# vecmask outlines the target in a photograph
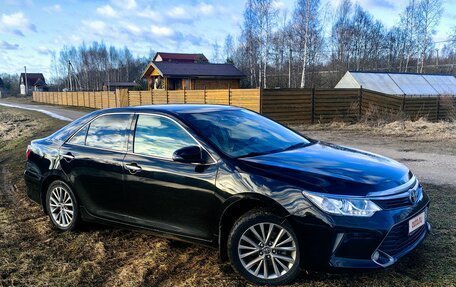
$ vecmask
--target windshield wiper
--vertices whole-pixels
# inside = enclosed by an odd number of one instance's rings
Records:
[[[284,149],[277,149],[263,152],[259,152],[257,151],[248,153],[244,155],[239,156],[236,158],[241,158],[258,156],[262,155],[276,153],[291,150],[296,149],[300,147],[306,146],[310,143],[302,142],[300,143],[294,144]]]
[[[247,153],[247,154],[236,157],[236,158],[240,158],[251,157],[263,155],[267,154],[276,153],[282,151],[282,149],[275,149],[277,150],[273,150],[262,152],[258,152],[258,151]]]
[[[301,143],[294,144],[284,149],[283,151],[286,151],[295,149],[306,146],[309,144],[305,142],[299,142]]]

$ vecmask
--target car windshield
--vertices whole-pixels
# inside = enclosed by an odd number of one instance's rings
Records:
[[[304,146],[310,143],[307,139],[271,120],[248,110],[236,109],[234,110],[228,110],[197,113],[191,113],[182,115],[183,119],[201,133],[203,137],[210,141],[228,156],[237,158],[253,156],[279,152]]]

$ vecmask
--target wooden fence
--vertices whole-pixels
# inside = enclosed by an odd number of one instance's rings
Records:
[[[363,116],[368,116],[375,113],[377,117],[391,115],[414,119],[425,117],[432,120],[456,119],[456,97],[435,97],[394,96],[368,90],[360,89],[237,89],[215,90],[181,90],[167,91],[163,90],[141,91],[129,91],[122,89],[111,92],[33,92],[33,101],[60,105],[90,107],[98,109],[103,108],[157,104],[177,104],[181,103],[198,104],[216,104],[240,106],[263,114],[278,121],[288,124],[298,124],[337,121],[355,122]]]
[[[104,108],[160,104],[180,104],[184,103],[193,104],[211,104],[234,105],[260,112],[260,89],[236,89],[214,90],[177,90],[171,91],[161,90],[139,91],[130,91],[123,89],[109,92],[105,91],[91,92],[82,91],[78,92],[33,92],[33,100],[39,102],[51,104],[71,106],[79,106],[99,109]]]
[[[438,97],[395,96],[368,90],[362,89],[297,89],[263,90],[261,97],[261,112],[267,116],[281,122],[289,124],[315,123],[320,122],[340,121],[353,122],[358,120],[364,116],[369,116],[374,114],[378,117],[408,118],[414,120],[423,117],[433,121],[449,119],[456,119],[456,97]]]

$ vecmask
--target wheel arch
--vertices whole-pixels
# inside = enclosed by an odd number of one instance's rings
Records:
[[[259,209],[266,210],[279,216],[285,218],[291,214],[282,206],[277,202],[270,198],[264,195],[255,193],[245,193],[245,194],[234,196],[228,200],[225,204],[219,220],[218,242],[220,259],[224,261],[228,260],[227,247],[227,242],[228,236],[235,222],[243,215],[249,211],[255,209]]]
[[[50,173],[49,174],[45,176],[42,182],[40,190],[40,196],[41,204],[45,213],[48,214],[46,206],[46,194],[49,187],[54,181],[59,180],[63,181],[66,184],[71,188],[71,186],[67,177],[63,172],[56,172],[58,171]]]

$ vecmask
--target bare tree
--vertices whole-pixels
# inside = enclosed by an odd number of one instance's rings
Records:
[[[438,25],[440,21],[442,12],[442,0],[420,0],[418,7],[418,25],[419,23],[418,33],[419,41],[418,41],[420,52],[421,59],[421,63],[419,67],[419,72],[422,73],[426,56],[431,49],[433,45],[431,36],[436,33],[435,29]],[[417,65],[417,72],[418,70],[418,63]]]
[[[304,89],[306,80],[306,68],[310,62],[314,64],[317,62],[316,56],[320,51],[323,43],[322,28],[320,22],[320,13],[319,8],[320,4],[320,0],[298,0],[293,16],[292,25],[296,31],[298,47],[301,52],[302,50],[302,70],[300,82],[300,87]]]
[[[226,62],[232,62],[233,60],[233,56],[235,48],[234,46],[234,42],[233,38],[231,34],[228,34],[225,39],[224,47],[225,59]]]

